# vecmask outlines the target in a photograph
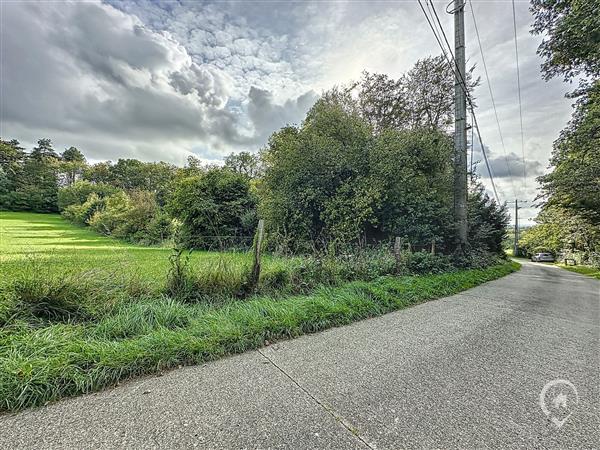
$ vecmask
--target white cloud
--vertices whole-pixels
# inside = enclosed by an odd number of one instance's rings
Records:
[[[194,149],[221,155],[234,149],[259,146],[273,130],[290,120],[299,121],[308,107],[303,96],[278,105],[270,93],[264,110],[278,110],[279,114],[271,114],[269,123],[263,120],[253,121],[253,117],[262,118],[261,114],[247,114],[238,91],[245,89],[248,93],[253,86],[237,86],[232,76],[214,65],[199,63],[168,31],[152,31],[135,16],[101,3],[78,3],[56,4],[12,3],[3,5],[2,134],[30,142],[40,137],[42,131],[64,145],[91,145],[95,150],[91,157],[113,158],[135,154],[145,159],[163,159],[180,162]],[[242,39],[232,41],[243,51],[236,58],[253,58],[253,44]],[[229,106],[237,97],[238,109]],[[60,141],[60,136],[71,137],[69,142]],[[264,63],[257,60],[252,63],[256,68]],[[298,110],[298,100],[304,109]],[[253,106],[251,97],[246,102]]]
[[[274,2],[114,1],[110,3],[2,3],[2,135],[29,143],[42,136],[52,137],[60,146],[77,145],[94,159],[132,156],[181,162],[192,151],[208,159],[217,159],[233,149],[255,150],[265,142],[270,133],[287,123],[298,123],[321,90],[357,78],[364,69],[398,77],[420,58],[441,52],[416,2],[337,1]],[[479,121],[485,145],[489,147],[501,198],[535,197],[535,176],[545,169],[553,141],[570,116],[570,102],[562,94],[573,88],[557,80],[543,82],[539,73],[540,59],[535,52],[540,39],[527,33],[531,22],[527,2],[516,2],[521,70],[525,151],[528,176],[526,183],[503,172],[504,157],[485,80],[476,91]],[[522,170],[511,4],[506,2],[473,2],[496,101],[508,157],[518,173]],[[476,75],[484,75],[470,14],[466,11],[467,55],[470,62],[477,64]],[[452,19],[437,2],[437,9],[448,36],[452,40]]]

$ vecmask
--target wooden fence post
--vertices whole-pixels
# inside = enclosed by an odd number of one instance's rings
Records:
[[[396,237],[395,239],[394,246],[394,255],[397,262],[400,260],[400,256],[402,249],[402,240],[400,237]]]
[[[431,254],[434,255],[435,255],[435,239],[432,239],[431,246]]]
[[[261,251],[263,239],[264,231],[264,220],[260,219],[258,225],[254,245],[254,258],[252,270],[251,279],[252,288],[254,289],[258,284],[260,274],[261,264]]]

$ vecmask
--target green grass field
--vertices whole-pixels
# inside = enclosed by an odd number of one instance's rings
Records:
[[[267,339],[272,342],[341,325],[461,291],[517,270],[520,264],[511,262],[483,269],[464,270],[425,276],[381,276],[368,281],[339,282],[328,285],[317,285],[301,278],[311,276],[301,271],[295,272],[295,283],[311,285],[307,293],[290,295],[286,290],[211,303],[211,296],[197,297],[169,296],[164,288],[169,268],[170,249],[136,247],[96,235],[91,231],[68,224],[56,215],[1,213],[0,220],[2,260],[0,286],[0,411],[11,411],[44,404],[60,398],[99,390],[131,377],[156,372],[186,364],[195,364],[262,346]],[[203,252],[194,254],[191,263],[194,269],[194,289],[235,281],[238,273],[220,262],[226,257],[237,267],[245,267],[250,256],[246,254],[221,254]],[[267,258],[265,265],[266,274],[278,281],[281,269],[302,263],[301,259]],[[208,269],[211,278],[202,278]]]
[[[76,226],[66,221],[59,214],[46,214],[19,212],[0,212],[0,273],[4,279],[14,278],[28,270],[43,270],[53,274],[72,275],[89,272],[124,273],[133,274],[143,282],[157,289],[164,285],[169,266],[169,258],[173,249],[167,248],[138,246],[100,235],[88,228]],[[191,256],[191,265],[200,271],[226,263],[231,270],[240,272],[251,264],[252,256],[245,252],[235,253],[231,252],[221,253],[216,252],[194,251]],[[266,255],[263,260],[263,271],[275,270],[283,266],[298,263],[297,259],[274,258]]]

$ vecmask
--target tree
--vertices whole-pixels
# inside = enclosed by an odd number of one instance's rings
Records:
[[[333,240],[357,240],[364,227],[363,221],[371,220],[369,201],[359,205],[353,202],[361,179],[367,176],[367,167],[368,153],[372,138],[372,132],[369,124],[356,114],[349,114],[339,105],[324,100],[317,102],[309,112],[302,128],[286,127],[272,136],[264,153],[265,174],[262,187],[262,213],[281,241],[292,250],[309,250],[314,247],[323,247]]]
[[[0,140],[0,205],[1,209],[22,210],[29,210],[42,212],[57,211],[56,201],[58,188],[57,180],[59,157],[53,150],[50,139],[41,139],[30,155],[27,155],[17,140],[6,141]]]
[[[61,165],[64,176],[64,184],[69,185],[69,186],[75,183],[82,175],[83,171],[87,165],[86,157],[75,147],[70,147],[61,154],[62,165]]]
[[[400,131],[388,130],[378,136],[370,153],[369,182],[371,186],[376,186],[382,199],[376,212],[377,222],[376,231],[388,237],[400,236],[407,238],[413,245],[430,245],[432,240],[436,240],[439,249],[444,250],[444,243],[450,239],[452,234],[452,163],[453,145],[450,136],[440,130],[426,128]]]
[[[84,171],[83,178],[86,180],[97,183],[105,183],[130,192],[136,190],[150,191],[156,194],[159,204],[163,205],[177,172],[177,168],[173,165],[163,162],[144,162],[134,159],[119,159],[117,163],[105,162],[96,164]]]
[[[407,97],[402,78],[395,80],[383,74],[370,73],[364,70],[361,80],[353,86],[358,92],[358,106],[362,117],[366,119],[375,131],[381,131],[385,129],[402,129],[408,124],[410,114],[408,106],[409,101]]]
[[[370,124],[360,116],[356,109],[327,98],[318,102],[309,112],[301,128],[287,127],[273,135],[264,153],[265,174],[261,188],[261,211],[281,244],[293,251],[304,251],[346,244],[371,242],[401,236],[408,238],[414,246],[430,245],[434,238],[442,248],[452,229],[452,142],[450,137],[442,131],[428,128],[409,130],[386,129],[374,134]]]
[[[486,252],[499,253],[503,251],[502,244],[507,236],[507,229],[509,221],[509,217],[505,205],[499,205],[488,196],[482,184],[476,181],[471,186],[468,198],[468,240],[471,248]]]
[[[104,183],[94,183],[84,180],[79,180],[68,186],[60,188],[58,192],[57,203],[58,208],[61,212],[72,205],[81,205],[89,198],[90,194],[94,193],[101,199],[117,193],[119,189],[111,185]]]
[[[26,155],[23,148],[17,140],[7,141],[0,139],[0,209],[11,209],[14,202],[14,193],[21,178]]]
[[[567,127],[562,131],[554,146],[550,162],[554,170],[548,174],[538,178],[542,192],[541,196],[548,206],[557,206],[564,209],[570,210],[575,214],[584,218],[597,226],[600,226],[600,154],[598,150],[600,146],[600,81],[596,81],[590,88],[587,95],[579,99],[573,116]]]
[[[112,164],[111,161],[106,161],[94,164],[85,168],[82,175],[82,179],[95,183],[103,183],[110,184],[113,180],[113,176],[111,172],[111,168]]]
[[[84,155],[75,147],[72,146],[67,149],[61,154],[61,158],[63,161],[72,162],[76,162],[85,163],[86,159]]]
[[[31,158],[40,161],[50,158],[55,160],[59,160],[59,155],[55,151],[52,145],[51,139],[44,138],[37,141],[37,147],[34,147],[31,153]]]
[[[572,80],[579,75],[597,79],[600,75],[600,13],[600,0],[532,0],[530,9],[534,16],[534,21],[532,33],[545,36],[537,51],[545,60],[542,65],[542,70],[546,79],[563,74],[565,81]]]
[[[537,252],[548,251],[554,254],[564,253],[578,258],[582,262],[600,263],[600,228],[592,224],[584,218],[575,214],[570,210],[554,206],[545,206],[536,219],[537,224],[523,232],[519,241],[519,246],[529,255]]]
[[[454,72],[443,56],[420,59],[412,69],[396,80],[384,74],[364,72],[360,80],[342,88],[335,88],[325,93],[322,100],[327,103],[336,105],[349,114],[357,114],[369,123],[376,134],[389,129],[401,130],[425,128],[447,130],[452,126],[454,119]],[[472,98],[472,92],[479,83],[479,79],[473,79],[474,66],[466,73],[466,82]]]
[[[569,96],[577,99],[573,116],[554,144],[550,162],[553,171],[538,178],[541,185],[541,198],[544,202],[542,210],[536,219],[538,224],[522,236],[519,244],[531,252],[541,249],[557,252],[564,250],[581,254],[584,261],[600,264],[600,257],[595,257],[600,250],[600,152],[600,51],[600,0],[532,0],[531,10],[535,18],[532,33],[543,34],[544,38],[537,51],[545,58],[542,68],[546,80],[562,74],[566,81],[579,80],[580,87]]]
[[[224,166],[235,172],[243,174],[251,178],[255,178],[259,176],[261,172],[260,163],[260,159],[257,155],[246,152],[241,152],[237,153],[232,153],[225,158]]]
[[[410,128],[428,128],[446,130],[450,129],[454,123],[454,70],[447,62],[444,56],[436,56],[417,61],[414,67],[404,75],[402,80],[403,88],[406,94],[408,114],[408,123]],[[479,83],[479,79],[473,79],[472,74],[474,65],[466,73],[466,82],[468,90],[473,98],[472,92]]]
[[[257,222],[256,213],[257,198],[252,191],[248,177],[225,168],[213,168],[200,175],[177,178],[167,204],[167,210],[176,218],[182,222],[182,229],[180,239],[182,244],[190,248],[223,248],[238,244],[242,241],[247,244],[251,242],[251,238]]]

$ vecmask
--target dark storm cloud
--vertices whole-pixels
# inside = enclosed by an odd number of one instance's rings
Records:
[[[544,168],[540,162],[536,160],[527,158],[523,159],[522,155],[511,152],[505,155],[500,152],[494,152],[486,145],[486,153],[493,176],[497,179],[507,178],[520,179],[525,173],[528,178],[534,178],[544,173]],[[476,143],[474,147],[473,159],[477,164],[477,172],[484,177],[489,177],[481,147]]]

